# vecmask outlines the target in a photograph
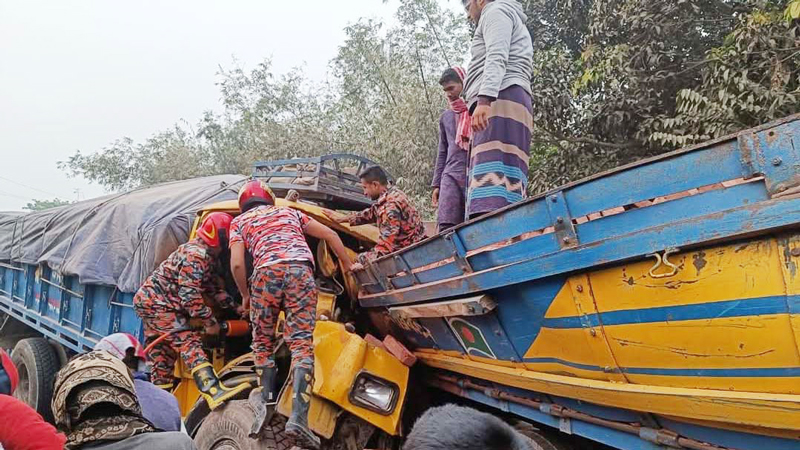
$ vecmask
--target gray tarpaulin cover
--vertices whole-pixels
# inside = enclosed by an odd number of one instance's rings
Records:
[[[202,207],[215,202],[236,199],[239,187],[247,178],[240,175],[221,175],[161,184],[121,194],[114,194],[69,205],[26,214],[0,212],[0,261],[11,261],[32,264],[46,263],[49,267],[66,275],[77,275],[81,284],[98,284],[116,286],[123,292],[134,292],[158,264],[187,239],[196,213]]]

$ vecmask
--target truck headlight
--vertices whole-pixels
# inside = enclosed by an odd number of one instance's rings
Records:
[[[354,404],[383,415],[390,415],[396,407],[399,392],[399,388],[395,383],[375,376],[367,372],[361,372],[357,376],[349,395],[350,402]]]

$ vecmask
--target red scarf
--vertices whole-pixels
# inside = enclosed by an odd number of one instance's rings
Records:
[[[471,119],[466,102],[460,97],[455,100],[449,100],[450,108],[458,115],[457,120],[456,141],[458,146],[464,150],[469,150],[472,133],[471,124]],[[463,68],[455,66],[454,69],[461,79],[463,85],[465,77],[465,72]]]

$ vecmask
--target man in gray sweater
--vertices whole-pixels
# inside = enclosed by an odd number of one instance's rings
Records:
[[[465,85],[466,100],[472,113],[473,141],[470,154],[469,181],[467,200],[467,218],[476,217],[521,200],[526,197],[528,164],[532,122],[531,87],[533,48],[531,37],[526,25],[526,16],[517,0],[462,0],[470,18],[477,25],[471,49],[472,56]]]

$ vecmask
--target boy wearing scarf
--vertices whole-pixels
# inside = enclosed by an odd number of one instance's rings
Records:
[[[465,75],[464,69],[460,67],[454,67],[445,70],[439,81],[447,98],[450,108],[442,112],[439,122],[439,132],[440,130],[438,153],[432,185],[433,189],[432,198],[432,205],[438,209],[437,222],[439,232],[457,225],[463,221],[465,214],[467,166],[469,146],[472,132],[469,113],[467,104],[461,97]]]

